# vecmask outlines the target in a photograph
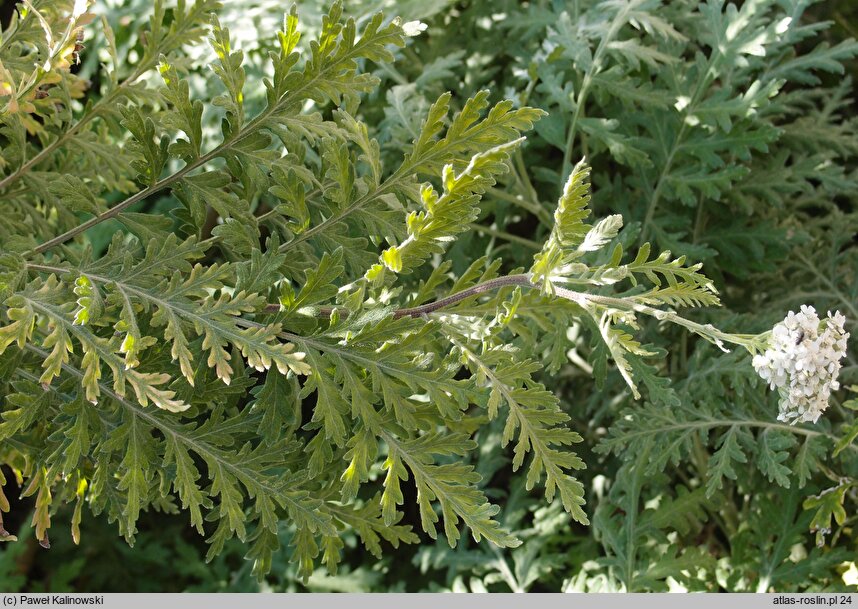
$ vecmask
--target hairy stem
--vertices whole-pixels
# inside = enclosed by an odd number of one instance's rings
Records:
[[[553,286],[554,294],[559,297],[575,303],[584,308],[590,308],[594,305],[600,307],[640,313],[678,325],[712,342],[724,350],[723,344],[728,343],[742,346],[752,353],[756,352],[760,347],[761,335],[733,334],[722,331],[710,324],[701,324],[685,318],[671,311],[667,311],[637,302],[634,298],[613,297],[574,291],[563,287]],[[541,285],[533,283],[528,274],[512,274],[491,279],[437,300],[422,305],[397,309],[393,313],[394,318],[410,317],[417,318],[440,310],[476,295],[511,286],[517,286],[533,289],[540,289]],[[73,268],[27,263],[27,268],[32,271],[48,273],[64,274],[77,270]],[[311,307],[315,316],[324,319],[329,319],[336,310],[342,315],[349,315],[346,310],[331,306]],[[279,312],[282,308],[280,303],[268,303],[261,312],[271,314]],[[108,280],[97,275],[87,274],[91,279],[107,282]],[[258,325],[253,322],[243,320],[252,325]]]
[[[671,311],[666,311],[637,302],[634,298],[613,297],[574,291],[563,287],[553,286],[555,295],[575,303],[584,308],[589,308],[593,305],[640,313],[678,325],[712,342],[724,350],[723,343],[739,345],[754,353],[759,347],[760,336],[748,334],[733,334],[722,331],[711,324],[701,324],[685,318]],[[420,317],[447,307],[478,294],[510,286],[518,286],[535,289],[542,287],[532,282],[528,274],[514,274],[491,279],[451,295],[423,305],[395,310],[393,314],[395,318],[408,317]],[[337,307],[317,307],[314,311],[318,317],[326,319],[330,317]],[[282,305],[271,303],[264,308],[265,313],[277,313]]]
[[[636,302],[633,297],[625,298],[580,292],[553,285],[555,295],[585,308],[596,306],[644,314],[662,321],[668,321],[684,328],[714,343],[723,349],[723,342],[744,347],[753,354],[759,348],[760,336],[755,334],[732,334],[720,330],[711,324],[701,324],[676,314],[672,311],[667,311]],[[421,317],[440,310],[477,295],[511,286],[519,286],[524,288],[541,289],[540,285],[532,282],[529,275],[522,273],[489,279],[466,289],[422,305],[393,310],[393,318],[410,317]],[[28,270],[44,273],[55,273],[59,275],[75,271],[74,268],[27,263]],[[348,315],[348,311],[329,306],[311,308],[317,318],[329,319],[337,309],[341,314]],[[278,313],[282,307],[279,303],[269,303],[260,312],[272,314]],[[109,281],[96,275],[87,274],[92,280]]]
[[[510,286],[536,287],[525,274],[516,274],[491,279],[451,295],[423,305],[395,310],[393,314],[394,318],[411,317],[420,317],[479,294]],[[316,315],[321,318],[329,319],[337,307],[316,307]],[[265,306],[264,313],[276,313],[281,309],[281,305],[272,303]],[[347,314],[346,310],[341,310],[342,314]]]
[[[589,303],[617,309],[642,313],[662,321],[669,321],[711,341],[724,350],[723,343],[730,343],[744,347],[753,353],[758,347],[759,335],[732,334],[724,332],[710,324],[701,324],[682,317],[673,312],[655,308],[635,301],[633,297],[627,298],[605,296],[573,291],[565,288],[554,286],[556,295],[586,307]]]

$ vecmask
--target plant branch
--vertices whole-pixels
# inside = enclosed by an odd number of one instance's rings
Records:
[[[79,120],[68,128],[55,140],[19,167],[12,173],[0,180],[0,190],[16,181],[70,140],[88,123],[99,116],[104,109],[124,95],[127,88],[134,83],[143,75],[155,67],[161,54],[171,51],[176,43],[180,41],[185,32],[184,27],[171,33],[161,41],[161,49],[145,55],[134,71],[106,95],[98,100]],[[196,23],[189,17],[183,22],[187,26],[192,26]]]
[[[511,203],[524,209],[530,213],[538,217],[539,220],[550,227],[553,222],[553,215],[538,203],[538,199],[534,197],[533,201],[529,201],[523,198],[513,195],[495,187],[490,187],[487,192],[492,196]]]
[[[746,334],[733,334],[721,331],[711,324],[701,324],[685,318],[673,312],[655,308],[635,301],[633,297],[627,298],[606,296],[575,291],[553,285],[555,295],[586,308],[595,305],[645,314],[661,321],[668,321],[684,328],[712,342],[724,350],[723,343],[729,343],[744,347],[753,353],[760,347],[758,335]],[[396,309],[393,314],[395,318],[408,317],[420,317],[457,303],[478,294],[510,286],[518,286],[535,289],[542,287],[532,282],[528,274],[514,274],[491,279],[446,297],[420,306]],[[337,307],[319,307],[315,309],[317,317],[328,319]],[[272,303],[265,306],[264,313],[277,313],[282,305]]]
[[[266,122],[272,114],[305,97],[305,91],[327,75],[329,70],[341,69],[343,62],[351,59],[362,51],[361,44],[355,44],[350,53],[340,58],[334,63],[313,76],[299,87],[291,90],[279,100],[262,111],[233,137],[222,142],[206,154],[192,161],[180,170],[122,201],[110,209],[92,218],[86,222],[48,241],[25,253],[25,257],[42,253],[71,239],[106,220],[113,218],[132,205],[170,186],[192,171],[204,165],[211,160],[222,155],[237,144],[264,127]]]
[[[525,273],[494,278],[438,300],[418,306],[399,309],[395,310],[393,314],[394,318],[411,317],[416,318],[433,312],[479,294],[510,286],[536,287]],[[329,319],[337,307],[315,307],[317,316],[324,319]],[[281,309],[281,305],[273,303],[267,305],[264,309],[264,313],[276,313]]]
[[[542,244],[532,240],[497,229],[476,223],[471,223],[469,228],[478,232],[500,239],[517,243],[526,247],[537,251],[542,248]]]
[[[645,314],[661,321],[669,321],[711,341],[723,349],[723,342],[742,346],[752,352],[759,348],[759,336],[750,334],[733,334],[721,331],[711,324],[701,324],[685,318],[671,311],[666,311],[637,302],[632,298],[613,297],[574,291],[558,286],[553,286],[555,295],[585,308],[594,305]],[[422,305],[397,309],[393,313],[394,318],[410,317],[415,318],[424,316],[480,294],[511,286],[517,286],[539,290],[541,286],[532,282],[528,274],[512,274],[491,279],[445,297]],[[62,274],[74,271],[73,268],[27,263],[27,268],[33,271]],[[338,307],[322,306],[312,308],[316,317],[328,320]],[[281,310],[281,303],[269,303],[262,309],[263,313],[274,314]],[[86,274],[92,279],[108,282],[109,280],[98,275]],[[348,315],[347,310],[339,309],[341,314]]]
[[[56,246],[64,243],[100,223],[113,218],[129,207],[166,188],[186,175],[222,153],[243,137],[241,135],[228,142],[225,142],[207,154],[190,163],[177,172],[138,192],[106,211],[52,239],[45,242],[26,253],[25,257],[43,253]]]

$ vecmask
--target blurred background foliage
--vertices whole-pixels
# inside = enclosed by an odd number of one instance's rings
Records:
[[[622,212],[629,224],[623,235],[630,244],[647,238],[703,264],[721,292],[725,308],[703,314],[731,331],[760,332],[802,303],[844,311],[855,338],[858,314],[857,195],[858,122],[852,79],[857,77],[858,4],[852,1],[737,3],[767,26],[776,23],[774,15],[795,11],[804,29],[766,57],[735,54],[712,81],[700,77],[695,62],[716,56],[696,1],[635,2],[642,17],[619,20],[610,42],[601,29],[624,10],[625,2],[552,1],[361,0],[346,2],[346,12],[361,22],[378,10],[428,25],[398,56],[397,64],[377,69],[383,84],[361,104],[361,113],[390,159],[405,151],[432,99],[449,89],[460,102],[479,88],[548,110],[506,181],[488,195],[480,224],[454,244],[450,256],[460,271],[483,254],[527,267],[550,227],[550,212],[568,165],[585,152],[593,166],[595,216]],[[654,323],[641,334],[665,355],[661,374],[674,380],[669,392],[654,381],[644,402],[633,402],[619,376],[610,370],[596,387],[587,358],[593,350],[570,328],[568,363],[543,381],[559,394],[581,435],[591,527],[580,526],[559,508],[509,482],[498,419],[479,432],[479,468],[490,499],[502,506],[503,525],[522,534],[522,546],[504,551],[466,539],[453,551],[442,541],[388,549],[379,561],[351,539],[338,575],[318,571],[305,585],[298,580],[286,550],[276,556],[271,574],[261,583],[251,576],[245,548],[234,539],[210,565],[204,562],[206,547],[179,511],[142,515],[136,545],[130,549],[104,519],[84,517],[80,547],[66,535],[54,534],[50,551],[41,549],[27,529],[28,499],[15,506],[5,526],[22,541],[0,546],[0,587],[5,591],[230,591],[382,591],[855,590],[857,462],[854,443],[832,462],[836,426],[855,420],[845,391],[817,430],[798,435],[740,423],[774,419],[776,399],[765,391],[740,353],[720,356],[712,347]],[[265,60],[285,8],[280,0],[227,0],[221,18],[246,56],[248,111],[262,106]],[[146,0],[98,0],[94,7],[113,27],[119,52],[132,60],[152,4]],[[684,78],[699,84],[704,129],[684,126],[670,94],[685,87]],[[90,80],[89,98],[97,99],[103,40],[98,26],[88,31],[79,73]],[[179,68],[191,74],[198,94],[210,83],[210,48],[199,44]],[[305,33],[315,31],[328,2],[305,0],[298,4]],[[722,447],[733,442],[740,447],[709,493],[706,485]],[[755,92],[751,84],[772,70],[783,70],[786,81],[777,94]],[[843,385],[858,384],[854,338],[851,358],[844,364]],[[106,221],[93,238],[105,245],[118,225]],[[723,91],[760,98],[736,109]],[[145,202],[143,210],[169,204],[169,197]],[[820,65],[789,63],[810,53]],[[20,494],[8,474],[10,498]],[[839,521],[837,505],[851,506]],[[3,3],[5,21],[15,2]],[[215,117],[209,117],[209,134],[216,133]],[[282,528],[285,549],[292,531]]]

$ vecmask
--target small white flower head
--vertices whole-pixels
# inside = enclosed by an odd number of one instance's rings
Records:
[[[417,36],[423,32],[427,29],[428,25],[418,20],[414,20],[402,24],[403,34],[406,36],[412,37]]]
[[[833,315],[829,312],[826,320],[820,320],[814,308],[803,304],[799,313],[789,312],[785,319],[773,327],[767,350],[753,358],[752,364],[757,372],[773,389],[777,389],[781,398],[778,420],[794,423],[801,422],[815,422],[827,407],[831,391],[839,389],[837,379],[840,369],[840,360],[845,356],[849,334],[844,330],[845,318],[839,311]]]

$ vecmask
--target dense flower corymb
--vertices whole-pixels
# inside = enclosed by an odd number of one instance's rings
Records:
[[[753,366],[757,372],[773,389],[777,388],[781,397],[778,420],[795,423],[800,422],[815,422],[827,407],[831,391],[840,388],[837,379],[840,368],[840,361],[845,355],[849,334],[844,331],[845,317],[838,312],[830,314],[822,324],[813,306],[803,305],[798,314],[790,311],[786,318],[773,328],[768,349],[753,358]]]

